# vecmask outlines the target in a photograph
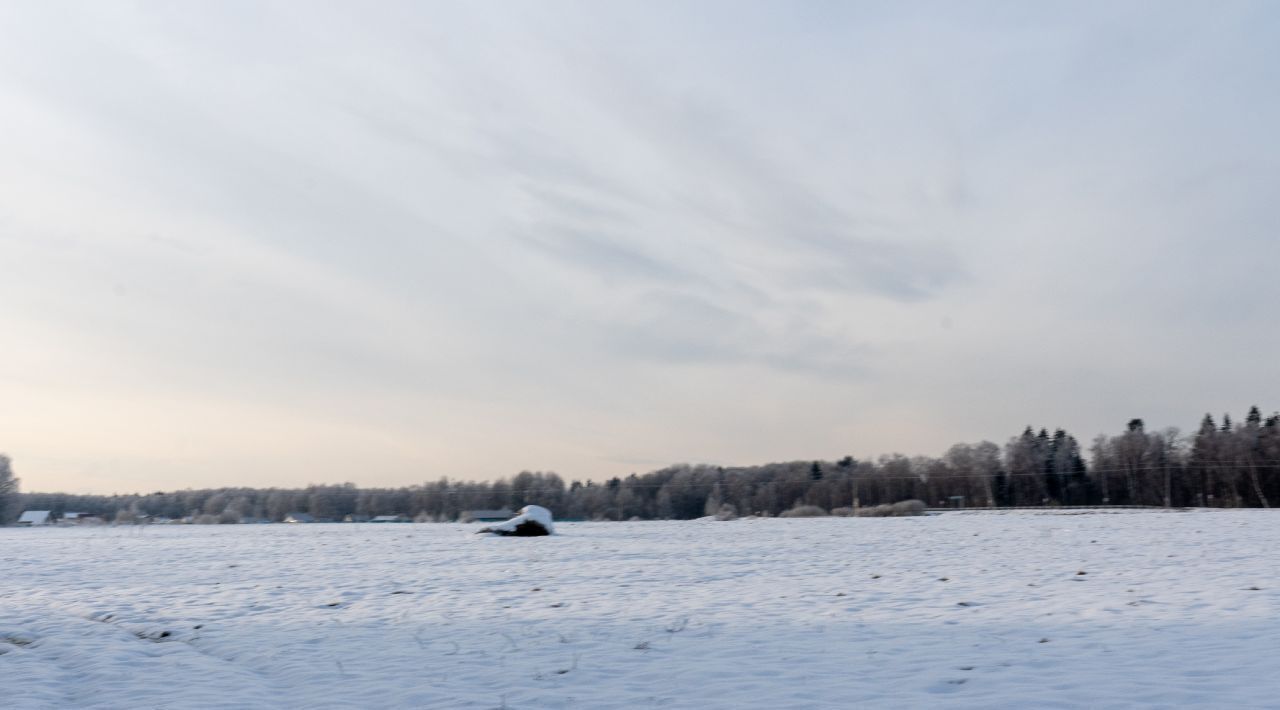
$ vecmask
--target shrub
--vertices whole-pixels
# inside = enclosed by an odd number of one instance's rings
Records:
[[[812,505],[803,505],[797,504],[792,509],[782,512],[778,517],[822,517],[828,514],[825,510],[820,507]]]
[[[925,504],[921,500],[911,499],[890,504],[883,504],[872,507],[865,507],[858,510],[856,514],[859,517],[900,517],[924,515],[926,510]]]
[[[859,517],[886,517],[892,514],[892,506],[885,504],[869,507],[863,507],[859,509],[856,514]]]
[[[917,499],[911,499],[897,502],[892,505],[893,510],[892,515],[897,516],[915,516],[924,515],[926,510],[926,506],[924,502]]]
[[[732,504],[724,503],[715,514],[715,519],[719,521],[726,521],[735,520],[737,516],[736,508]]]

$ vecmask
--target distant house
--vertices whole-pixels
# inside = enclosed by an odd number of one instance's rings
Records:
[[[45,510],[43,511],[24,511],[20,517],[16,524],[20,526],[33,526],[52,525],[54,521],[51,511]]]
[[[343,518],[343,522],[350,523],[363,523],[370,522],[371,516],[360,514],[348,514]]]
[[[379,515],[381,516],[376,516],[368,521],[372,523],[397,523],[410,522],[410,519],[401,515]]]
[[[312,523],[316,522],[315,518],[311,515],[307,513],[297,512],[293,512],[285,516],[282,522],[289,523]]]
[[[65,524],[100,524],[104,522],[99,514],[82,512],[65,512],[59,522]]]
[[[474,510],[464,512],[459,518],[464,522],[500,522],[508,520],[514,516],[513,510],[505,509],[497,510]]]

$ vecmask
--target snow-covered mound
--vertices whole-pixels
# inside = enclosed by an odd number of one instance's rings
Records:
[[[554,534],[554,526],[551,512],[547,509],[536,505],[527,505],[519,510],[516,516],[504,522],[483,528],[477,533],[490,533],[507,536],[542,536]]]

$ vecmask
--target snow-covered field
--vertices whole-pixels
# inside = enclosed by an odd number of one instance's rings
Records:
[[[443,524],[214,526],[0,530],[0,706],[8,708],[520,708],[1169,707],[1280,707],[1280,513],[1265,511],[1085,513],[959,513],[900,519],[818,519],[562,524],[551,538],[495,538],[470,534],[477,526]]]

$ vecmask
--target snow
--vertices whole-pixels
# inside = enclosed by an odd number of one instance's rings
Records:
[[[1280,646],[1280,517],[1269,510],[1085,514],[959,513],[913,518],[842,518],[563,524],[555,537],[505,538],[472,535],[475,526],[446,524],[383,525],[353,524],[0,529],[0,695],[6,708],[340,708],[506,708],[1187,707],[1275,707],[1280,691],[1274,662]]]
[[[525,505],[515,517],[503,522],[486,526],[477,532],[514,533],[522,524],[530,522],[535,523],[545,529],[547,535],[554,534],[555,530],[551,512],[546,508],[535,505]]]

